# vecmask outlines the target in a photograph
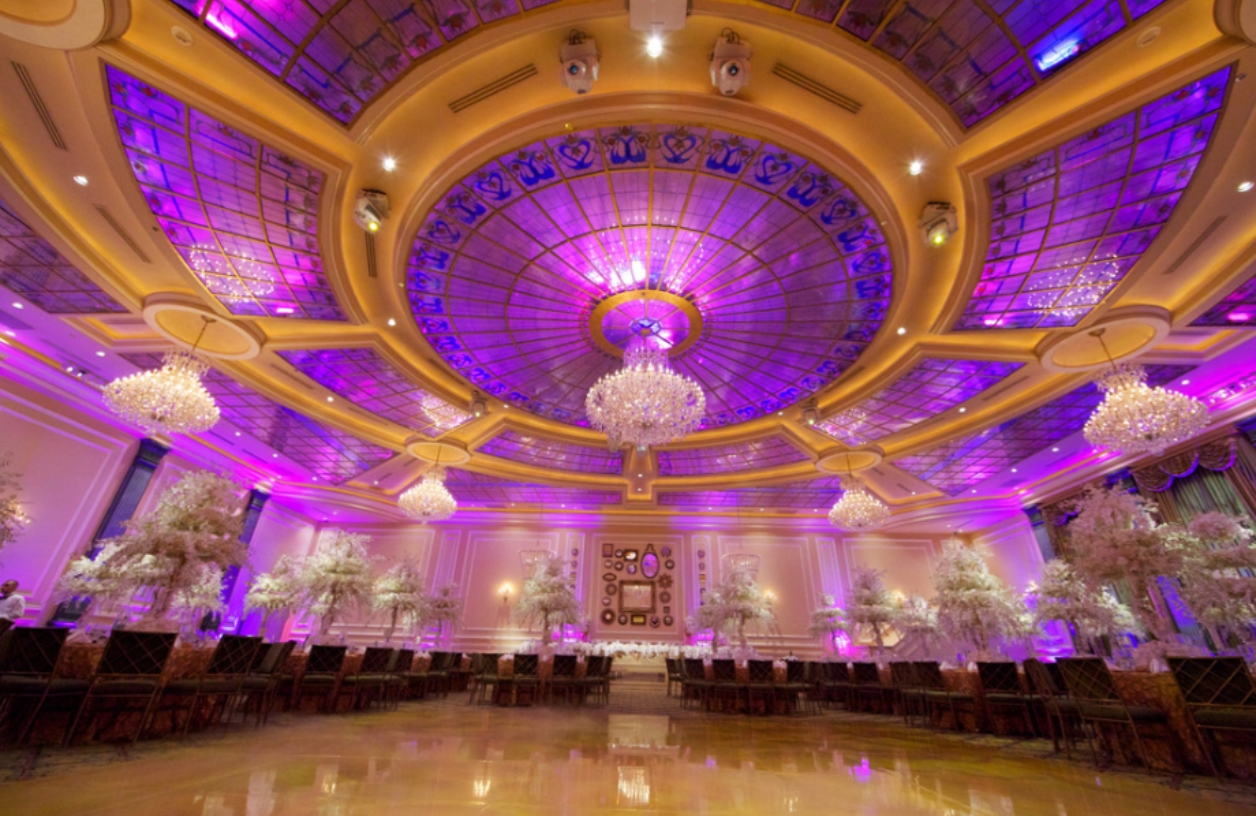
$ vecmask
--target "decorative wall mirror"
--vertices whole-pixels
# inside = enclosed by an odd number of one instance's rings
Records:
[[[623,552],[623,557],[625,561],[636,561],[639,554],[637,550],[633,549],[625,549]]]
[[[609,624],[614,622],[616,618],[614,612],[608,609],[603,611],[601,618],[602,622]]]
[[[642,612],[651,614],[655,612],[655,586],[653,582],[643,581],[624,581],[620,583],[619,602],[619,609],[621,613]]]
[[[658,556],[652,552],[646,552],[641,559],[641,574],[646,578],[652,579],[656,577],[659,571],[660,565]]]

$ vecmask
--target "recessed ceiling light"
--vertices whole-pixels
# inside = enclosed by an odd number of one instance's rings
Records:
[[[918,176],[922,174],[924,166],[922,160],[914,160],[910,162],[908,169],[909,174],[913,176]]]
[[[911,491],[911,495],[917,495],[917,492],[915,491]]]
[[[965,413],[966,411],[966,407],[961,406],[958,410],[959,413]]]
[[[662,38],[658,35],[653,33],[647,40],[646,47],[646,51],[649,56],[653,58],[659,58],[663,52],[663,43]]]
[[[75,369],[73,365],[67,365],[64,370],[69,373],[73,373]]]
[[[241,436],[241,432],[237,431],[234,433],[235,437],[239,437]]]
[[[376,486],[380,485],[379,484],[378,480],[377,480],[372,483]]]
[[[273,453],[272,456],[272,458],[278,458],[279,456],[279,454],[277,453]]]
[[[643,476],[643,473],[639,473],[638,476],[640,478],[644,477]]]
[[[312,481],[318,481],[318,477],[317,476],[313,476],[312,479]]]
[[[74,182],[80,186],[88,186],[89,180],[87,176],[79,174],[72,177]]]
[[[1183,379],[1182,381],[1182,385],[1189,385],[1191,381],[1188,379]]]
[[[24,305],[22,303],[14,301],[11,305],[12,307],[19,310],[24,309]]]
[[[334,401],[334,397],[330,395],[326,397],[326,401],[330,403]]]
[[[389,318],[387,322],[387,325],[391,327],[395,327],[396,325],[396,319],[394,318]]]
[[[975,489],[974,488],[971,492],[975,494],[978,491]]]
[[[395,158],[387,155],[382,161],[382,166],[385,171],[391,172],[395,170],[397,166],[397,162]]]
[[[897,330],[897,334],[901,336],[906,334],[907,330],[906,327],[899,327]]]
[[[1052,450],[1052,452],[1059,452],[1059,448],[1057,447],[1053,447]]]
[[[102,350],[95,351],[95,355],[102,358],[106,356],[106,352]]]
[[[15,331],[9,330],[5,330],[5,334],[10,337],[15,337],[16,335]]]
[[[1017,468],[1011,468],[1011,472],[1013,473],[1017,473],[1018,472]]]
[[[1253,186],[1256,186],[1252,181],[1244,181],[1239,184],[1237,188],[1238,192],[1243,193],[1247,192],[1253,189]]]

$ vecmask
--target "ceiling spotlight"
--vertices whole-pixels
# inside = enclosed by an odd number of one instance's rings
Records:
[[[382,221],[389,216],[390,206],[387,194],[381,191],[373,189],[362,189],[358,193],[354,203],[353,217],[358,226],[370,233],[377,233],[382,225]]]
[[[908,171],[911,176],[918,176],[923,173],[924,165],[921,160],[912,160],[909,165]]]
[[[1255,185],[1252,181],[1244,181],[1239,184],[1237,188],[1238,192],[1243,193],[1252,190]]]
[[[24,309],[24,305],[20,302],[11,302],[11,306],[16,309],[20,310]]]
[[[593,39],[579,30],[572,30],[569,34],[566,42],[560,50],[560,77],[565,87],[579,95],[588,93],[598,78],[599,68],[599,56],[596,45]]]
[[[956,210],[949,202],[929,202],[924,208],[921,215],[919,226],[925,236],[928,243],[936,246],[945,245],[958,230],[958,219]]]
[[[663,41],[661,36],[657,34],[652,34],[647,38],[646,47],[646,54],[652,58],[657,58],[661,56],[663,52]]]
[[[95,355],[102,358],[106,356],[106,352],[102,350],[95,351]],[[1186,382],[1190,382],[1188,381],[1184,381],[1184,383]]]
[[[899,327],[896,333],[901,336],[906,334],[908,332],[907,331],[906,327]]]
[[[962,414],[966,412],[966,407],[961,406],[960,408],[959,406],[958,412]]]
[[[813,399],[804,403],[802,410],[802,418],[804,423],[809,426],[815,426],[819,420],[819,413],[816,401]]]
[[[89,180],[87,176],[80,174],[72,176],[73,181],[78,185],[83,187],[88,186]]]
[[[390,327],[394,327],[397,325],[396,320],[395,318],[389,318],[387,321],[387,325]]]
[[[326,398],[326,402],[330,403],[334,402],[334,397],[330,395],[329,394]]]
[[[1017,473],[1019,469],[1015,468],[1011,468],[1011,472],[1013,473]]]
[[[390,172],[394,171],[397,166],[397,160],[389,155],[382,160],[382,166],[385,171]]]
[[[743,43],[738,34],[726,27],[717,39],[710,60],[710,73],[712,85],[718,88],[721,94],[733,97],[750,84],[751,68],[750,60],[751,49],[748,43]]]
[[[239,437],[241,436],[241,432],[239,431],[237,431],[234,433],[235,437]]]
[[[473,393],[470,403],[469,409],[473,416],[477,418],[482,417],[488,413],[485,397],[479,391]]]
[[[1184,379],[1181,381],[1183,386],[1184,385],[1189,385],[1191,381],[1188,379]]]
[[[1052,449],[1051,449],[1053,453],[1057,453],[1059,452],[1059,448],[1057,447],[1052,447]]]

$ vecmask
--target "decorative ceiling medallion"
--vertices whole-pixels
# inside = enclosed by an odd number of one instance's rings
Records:
[[[842,474],[865,471],[877,467],[882,463],[884,456],[883,450],[879,447],[874,445],[868,445],[859,448],[830,454],[823,457],[816,464],[817,469],[823,472]]]
[[[1169,335],[1171,328],[1171,316],[1167,310],[1153,306],[1131,306],[1113,310],[1087,330],[1055,335],[1046,339],[1036,351],[1044,370],[1054,373],[1079,373],[1109,366],[1111,360],[1119,361],[1131,359],[1152,348]],[[1103,328],[1107,352],[1095,341],[1092,330]]]
[[[252,328],[221,316],[194,298],[176,293],[155,293],[145,298],[142,314],[148,325],[165,338],[175,343],[189,346],[197,342],[197,354],[220,359],[247,360],[256,357],[261,351],[263,340]]]
[[[408,454],[423,461],[435,463],[445,466],[455,466],[464,464],[471,460],[471,454],[461,443],[429,440],[423,437],[413,436],[405,441],[405,449]]]
[[[730,425],[768,415],[815,394],[849,367],[880,328],[892,292],[892,266],[877,219],[842,182],[814,162],[759,139],[715,129],[663,124],[599,128],[562,134],[516,149],[482,165],[445,193],[423,222],[413,246],[406,280],[410,303],[421,330],[448,365],[487,394],[542,416],[571,424],[586,425],[585,396],[594,383],[619,367],[613,355],[633,337],[652,337],[662,346],[676,346],[670,360],[678,374],[696,381],[707,398],[703,427]]]

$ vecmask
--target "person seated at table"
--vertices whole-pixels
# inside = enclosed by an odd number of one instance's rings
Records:
[[[23,597],[16,592],[19,585],[17,580],[11,579],[0,585],[0,633],[4,632],[15,624],[23,616],[25,609],[25,602]]]

